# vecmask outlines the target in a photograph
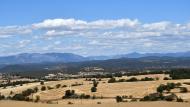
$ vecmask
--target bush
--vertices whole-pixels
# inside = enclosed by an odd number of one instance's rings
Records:
[[[158,87],[157,88],[157,92],[161,93],[168,88],[167,87],[167,86],[163,84],[162,84]]]
[[[22,91],[22,95],[24,96],[28,96],[35,92],[33,89],[28,89],[24,91]]]
[[[172,93],[172,94],[164,97],[164,100],[168,101],[172,101],[176,99],[177,101],[177,96],[176,95]]]
[[[21,94],[15,94],[12,98],[12,100],[25,101],[25,96]]]
[[[4,95],[0,95],[0,100],[6,99],[5,98],[5,96]]]
[[[43,85],[44,85],[44,81],[41,81],[40,84]]]
[[[168,77],[164,77],[163,80],[170,80],[170,78]]]
[[[116,82],[116,79],[114,78],[110,78],[108,81],[108,83],[112,83]]]
[[[46,89],[45,85],[44,87],[43,85],[41,88],[41,91],[45,91]]]
[[[142,78],[141,81],[154,81],[154,78],[144,77],[146,78]]]
[[[183,102],[185,101],[181,98],[177,98],[177,102]]]
[[[174,89],[176,85],[175,83],[167,83],[167,87],[171,88],[169,89]]]
[[[99,82],[98,82],[95,80],[93,80],[93,87],[97,87]]]
[[[14,92],[12,91],[10,91],[10,95],[14,94]]]
[[[61,84],[57,84],[56,87],[56,88],[60,88],[61,86]]]
[[[127,80],[123,79],[119,79],[118,82],[125,82]]]
[[[122,97],[120,96],[116,96],[116,102],[118,103],[123,101]]]
[[[36,92],[38,92],[39,88],[38,90],[38,87],[35,87],[34,90]]]
[[[181,93],[187,93],[188,91],[189,90],[185,87],[181,87],[180,90]]]
[[[151,94],[150,94],[146,96],[145,96],[140,100],[143,101],[155,101],[162,100],[163,99],[163,95],[160,93],[153,93]]]
[[[134,77],[131,78],[126,81],[129,82],[133,82],[138,81],[138,79]]]
[[[69,101],[68,104],[73,104],[73,103]]]
[[[40,96],[38,95],[37,94],[35,101],[36,102],[38,102],[40,100]]]
[[[97,88],[96,87],[92,87],[91,90],[91,92],[96,92],[97,90]]]
[[[97,104],[101,104],[101,102],[97,102]]]
[[[90,95],[81,94],[79,97],[81,99],[89,99],[90,97]]]
[[[73,90],[66,90],[65,92],[65,96],[64,94],[63,99],[66,98],[70,98],[71,96],[75,95],[75,91]]]
[[[67,87],[67,85],[63,85],[62,88],[65,87]]]

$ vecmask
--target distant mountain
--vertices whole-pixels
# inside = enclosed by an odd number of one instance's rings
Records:
[[[58,72],[62,71],[68,73],[75,73],[79,72],[82,68],[87,67],[99,67],[104,68],[106,72],[110,72],[129,71],[133,71],[152,70],[166,70],[176,68],[190,68],[190,57],[163,57],[147,56],[149,57],[133,58],[123,58],[117,59],[101,60],[97,60],[78,62],[74,62],[60,63],[62,62],[56,63],[36,63],[24,64],[20,64],[8,65],[1,68],[0,67],[0,72],[11,73],[19,72],[21,74],[27,76],[43,76],[47,74],[47,73]]]
[[[121,58],[139,58],[152,56],[157,57],[190,57],[190,52],[186,52],[168,53],[143,53],[145,54],[135,52],[133,53],[125,54],[121,55],[103,56],[90,56],[86,57],[70,53],[43,53],[45,54],[37,53],[24,53],[16,55],[8,56],[1,56],[0,59],[0,68],[4,67],[5,65],[18,64],[36,63],[43,63],[47,62],[51,63],[62,62],[66,63],[69,62],[79,62],[83,61],[100,60],[116,59]]]
[[[31,63],[35,63],[50,62],[76,62],[88,60],[85,57],[78,55],[70,53],[47,53],[43,54],[37,53],[22,53],[24,54],[20,54],[11,56],[0,57],[0,64],[18,64]]]
[[[113,56],[114,60],[116,58],[122,58],[120,57],[127,58],[135,58],[146,57],[151,56],[164,57],[164,56],[171,57],[190,57],[190,51],[186,52],[182,52],[170,53],[143,53],[145,54],[135,52],[133,53],[125,54],[121,55]]]

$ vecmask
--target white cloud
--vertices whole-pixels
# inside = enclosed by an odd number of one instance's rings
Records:
[[[32,29],[28,26],[7,26],[3,27],[0,27],[0,36],[1,36],[10,35],[8,36],[13,35],[23,35],[28,34],[32,32]]]
[[[88,22],[87,21],[71,19],[50,19],[46,20],[40,23],[33,24],[33,28],[36,29],[56,29],[73,30],[81,30],[98,29],[110,29],[123,27],[127,27],[132,28],[139,24],[139,21],[137,19],[133,20],[127,19],[111,20],[100,20]]]
[[[48,19],[41,22],[23,26],[5,26],[0,27],[0,39],[8,38],[7,41],[14,42],[17,39],[20,39],[18,46],[23,48],[26,47],[25,50],[30,49],[29,51],[34,51],[36,52],[41,51],[45,52],[54,51],[66,52],[85,53],[95,54],[100,53],[104,54],[112,52],[119,53],[125,53],[135,51],[150,52],[163,52],[177,50],[175,51],[188,50],[189,47],[190,49],[190,45],[186,45],[190,42],[190,23],[181,24],[168,21],[164,21],[151,23],[143,23],[136,19],[133,20],[129,19],[105,20],[100,20],[90,21],[71,19]],[[24,37],[31,37],[34,41],[26,41],[26,38],[19,36],[21,35],[27,35]],[[8,45],[4,41],[0,41],[0,44]],[[35,44],[35,47],[27,47],[29,43],[30,45]],[[17,38],[9,38],[10,36],[17,36]],[[11,54],[11,49],[9,49],[9,50]]]
[[[25,47],[26,47],[26,44],[27,46],[30,42],[31,44],[31,40],[22,40],[20,41],[19,42],[19,46],[20,48]]]

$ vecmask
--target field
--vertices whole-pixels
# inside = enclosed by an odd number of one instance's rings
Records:
[[[50,104],[36,103],[26,102],[10,101],[0,101],[0,106],[3,107],[189,107],[190,105],[189,103],[185,103],[169,102],[136,102],[120,103],[111,103],[95,104],[76,104],[78,105],[74,104],[73,105],[57,104]]]
[[[42,91],[40,90],[42,86],[39,82],[37,83],[32,83],[24,84],[23,86],[9,87],[5,88],[7,89],[0,88],[0,93],[3,95],[9,96],[9,95],[12,90],[14,94],[19,93],[26,89],[31,88],[38,87],[39,91],[33,95],[29,96],[35,99],[35,96],[40,96],[40,102],[36,104],[36,103],[27,102],[7,101],[2,101],[0,102],[0,106],[3,105],[2,107],[11,107],[16,104],[21,106],[30,107],[34,106],[37,107],[49,107],[53,106],[55,107],[59,107],[62,105],[70,107],[75,107],[73,106],[82,107],[80,106],[86,107],[90,105],[92,107],[106,107],[106,106],[113,107],[117,106],[122,107],[126,106],[133,107],[138,107],[142,104],[145,107],[150,107],[154,106],[157,107],[161,106],[168,107],[188,107],[190,106],[190,102],[181,103],[173,102],[130,102],[116,103],[115,98],[117,95],[124,96],[122,95],[131,96],[135,98],[142,98],[142,97],[151,93],[156,92],[156,88],[161,84],[165,84],[169,82],[180,83],[182,83],[182,87],[187,87],[189,91],[190,89],[190,85],[183,84],[185,82],[190,82],[190,80],[189,79],[179,80],[163,80],[163,78],[168,76],[169,75],[160,74],[156,74],[152,75],[146,75],[134,76],[139,79],[141,78],[148,77],[159,78],[159,80],[153,81],[146,81],[130,82],[126,82],[108,83],[108,78],[101,79],[98,84],[97,91],[92,93],[90,89],[93,86],[92,81],[86,81],[85,78],[79,79],[74,79],[57,81],[53,81],[45,82],[45,86],[53,88],[53,89]],[[105,97],[102,99],[62,99],[62,95],[63,97],[67,89],[74,90],[75,90],[75,93],[80,94],[84,93],[85,94],[98,97]],[[174,93],[178,96],[182,98],[186,101],[190,101],[190,92],[186,93],[181,93],[180,94],[179,89],[174,89],[170,91]],[[124,76],[125,77],[119,77],[115,79],[127,78],[125,79],[130,78],[132,77],[128,77]],[[60,88],[56,88],[57,83],[58,84],[62,84]],[[70,86],[73,84],[82,84],[84,85],[74,86]],[[46,104],[47,101],[52,101],[50,102],[54,104]],[[70,105],[69,106],[68,102],[72,102],[74,104]],[[62,87],[63,85],[67,85],[67,87]],[[97,104],[98,102],[102,104]],[[110,105],[111,102],[111,106]]]

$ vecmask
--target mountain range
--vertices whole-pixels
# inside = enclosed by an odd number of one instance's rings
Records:
[[[137,58],[153,56],[156,57],[165,57],[163,56],[172,57],[190,57],[190,52],[188,52],[190,51],[186,52],[168,53],[137,53],[137,52],[126,54],[119,55],[105,56],[91,56],[85,57],[80,55],[69,53],[43,53],[45,54],[37,53],[24,53],[16,55],[8,56],[1,56],[0,59],[0,69],[2,65],[20,64],[31,63],[38,63],[51,62],[49,63],[62,62],[66,63],[69,62],[80,62],[84,61],[99,60],[117,59],[120,58]]]

